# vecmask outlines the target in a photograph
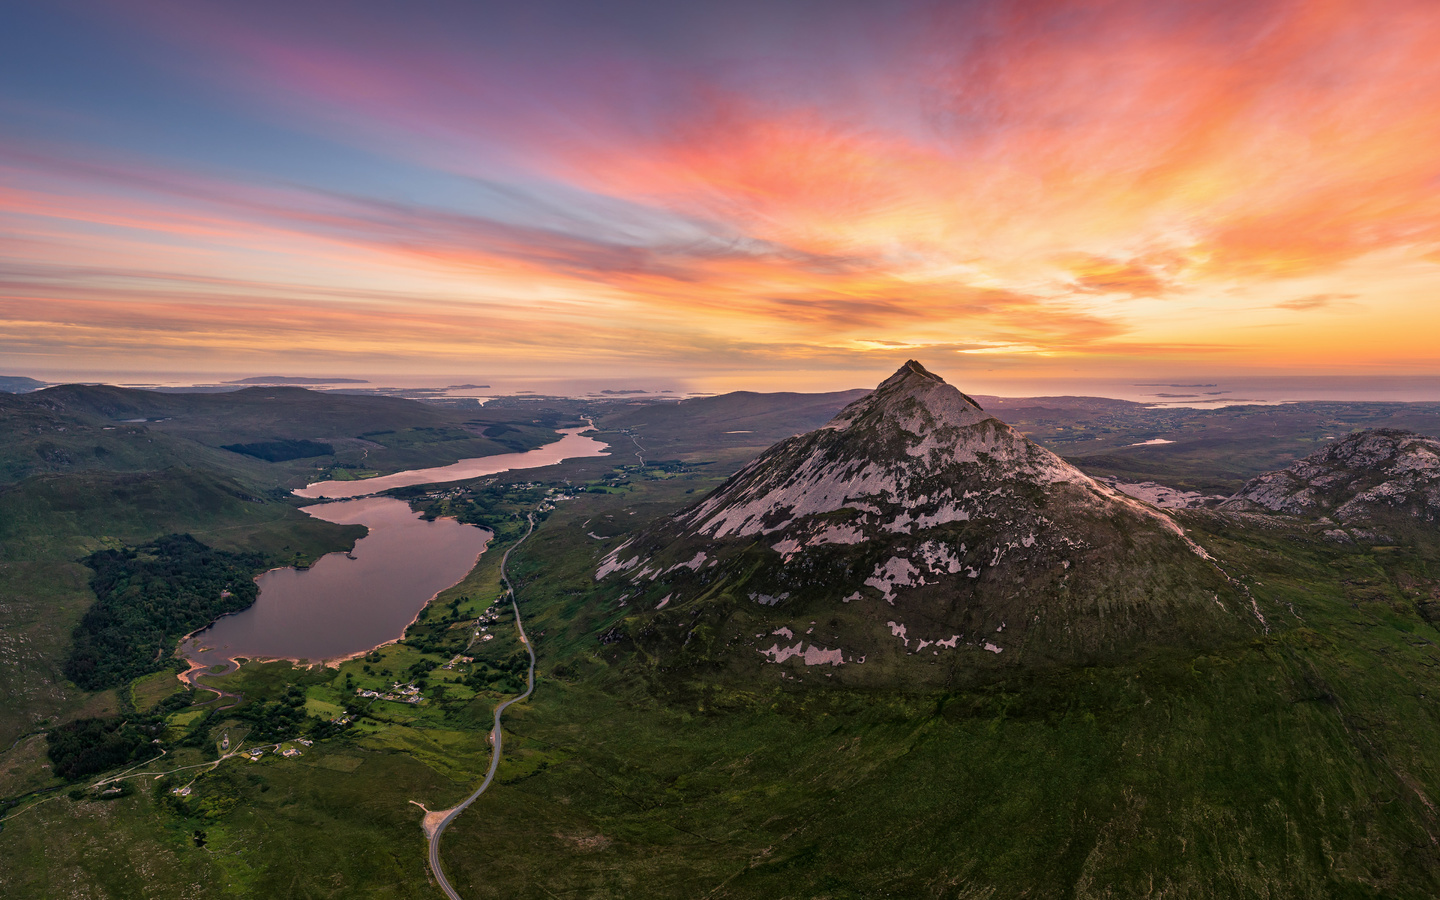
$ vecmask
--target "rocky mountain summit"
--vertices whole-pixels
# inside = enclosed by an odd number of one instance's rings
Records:
[[[1330,516],[1344,524],[1402,515],[1428,522],[1440,521],[1440,441],[1413,432],[1389,429],[1359,431],[1279,471],[1267,473],[1252,480],[1221,507],[1230,510],[1259,510],[1301,516]]]
[[[905,657],[919,656],[941,673],[963,666],[995,666],[1022,659],[1071,659],[1131,654],[1153,644],[1206,643],[1257,620],[1223,572],[1169,515],[1100,484],[985,411],[972,399],[913,360],[819,429],[779,442],[702,500],[617,547],[601,560],[594,578],[615,588],[619,601],[637,609],[627,622],[633,640],[654,654],[720,661],[734,655],[802,667],[826,665],[837,678],[893,668]]]

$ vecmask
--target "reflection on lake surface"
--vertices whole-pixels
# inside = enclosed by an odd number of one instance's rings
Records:
[[[326,481],[313,483],[294,492],[299,496],[311,499],[351,498],[376,493],[399,487],[470,479],[521,468],[531,468],[555,464],[567,459],[600,456],[608,453],[608,444],[591,438],[581,436],[580,432],[592,429],[588,427],[563,430],[561,440],[530,451],[466,459],[447,466],[404,471],[390,475],[355,481]]]
[[[307,507],[303,510],[319,519],[342,524],[364,524],[371,530],[354,545],[353,559],[340,552],[325,555],[309,570],[275,569],[260,576],[258,601],[243,612],[223,618],[187,640],[179,652],[194,663],[215,664],[236,656],[323,660],[362,652],[399,637],[432,596],[464,579],[492,536],[488,531],[448,519],[426,522],[404,502],[389,498],[373,497]]]
[[[515,469],[542,467],[571,458],[605,455],[609,445],[578,434],[588,428],[564,430],[562,440],[531,451],[464,460],[449,466],[401,472],[393,475],[352,482],[320,482],[295,493],[308,498],[359,498],[304,507],[302,511],[328,522],[365,525],[369,530],[350,553],[328,553],[307,570],[281,568],[260,575],[257,603],[242,612],[221,619],[181,643],[178,653],[195,664],[210,666],[235,657],[325,660],[360,653],[401,637],[406,627],[433,596],[465,578],[492,536],[487,530],[445,519],[426,522],[403,501],[366,495],[402,486],[468,479]]]

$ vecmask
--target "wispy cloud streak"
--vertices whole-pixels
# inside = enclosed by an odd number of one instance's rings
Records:
[[[90,320],[140,347],[170,319],[193,345],[236,346],[225,316],[257,322],[252,339],[365,354],[385,352],[461,358],[483,346],[515,366],[571,357],[576,346],[623,367],[639,343],[653,362],[722,367],[727,348],[766,342],[794,358],[887,355],[920,346],[970,359],[1089,360],[1109,366],[1264,359],[1300,366],[1440,357],[1421,337],[1440,317],[1422,298],[1440,284],[1440,61],[1440,9],[1424,2],[1033,2],[799,6],[743,5],[727,16],[670,5],[619,11],[605,21],[586,3],[513,7],[438,3],[423,18],[384,4],[308,5],[146,2],[111,7],[108,33],[168,49],[149,63],[179,84],[172,103],[208,104],[239,132],[291,134],[314,158],[271,161],[262,138],[228,152],[107,145],[74,121],[0,143],[0,279],[8,316],[36,302],[62,312],[7,320],[35,349]],[[1393,335],[1389,343],[1344,341],[1348,309],[1365,309],[1369,336]],[[144,107],[161,131],[181,120]]]

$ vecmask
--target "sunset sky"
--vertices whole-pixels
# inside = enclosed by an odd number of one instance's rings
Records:
[[[0,35],[0,372],[430,373],[464,375],[681,376],[700,386],[751,386],[789,371],[804,386],[854,386],[914,355],[943,373],[986,372],[1052,378],[1257,374],[1440,374],[1440,2],[845,2],[268,2],[50,0],[8,5]]]

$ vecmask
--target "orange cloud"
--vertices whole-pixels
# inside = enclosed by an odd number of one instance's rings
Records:
[[[1170,289],[1170,285],[1158,275],[1154,268],[1134,261],[1124,261],[1089,255],[1079,254],[1060,258],[1057,262],[1073,274],[1076,286],[1084,291],[1155,297],[1163,295]]]
[[[1356,295],[1350,294],[1314,294],[1306,296],[1289,299],[1275,304],[1276,308],[1298,311],[1305,311],[1317,309],[1330,308],[1343,301],[1354,299]]]
[[[835,359],[926,346],[981,359],[1010,355],[1153,366],[1157,360],[1271,359],[1280,364],[1341,360],[1440,359],[1426,337],[1440,321],[1419,299],[1440,286],[1440,68],[1434,63],[1440,8],[1426,2],[1189,3],[1057,1],[897,7],[907,27],[821,35],[754,71],[719,53],[702,65],[596,39],[551,65],[525,65],[523,48],[479,54],[421,31],[391,33],[358,9],[344,29],[277,30],[208,4],[159,4],[152,27],[207,48],[203,78],[297,129],[395,158],[408,172],[493,185],[481,201],[419,200],[289,182],[108,156],[103,166],[68,147],[0,146],[0,233],[27,244],[0,254],[8,329],[42,348],[46,340],[103,342],[99,327],[173,348],[163,329],[239,353],[244,342],[226,317],[249,317],[254,341],[287,342],[319,352],[442,354],[455,360],[494,346],[514,355],[572,357],[577,343],[614,361],[753,358]],[[1350,302],[1394,340],[1350,341],[1327,316],[1289,317],[1273,312],[1331,309]]]

